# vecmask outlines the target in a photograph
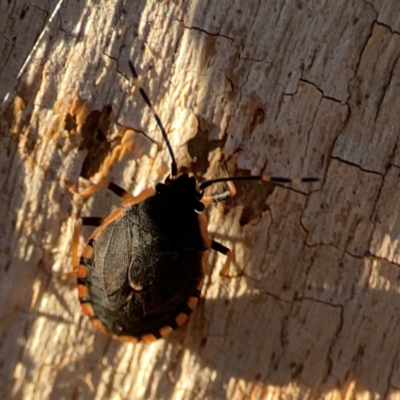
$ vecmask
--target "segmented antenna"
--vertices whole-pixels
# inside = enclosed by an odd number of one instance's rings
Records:
[[[177,165],[172,147],[162,123],[160,118],[156,112],[151,102],[143,88],[138,77],[138,75],[131,61],[129,59],[128,64],[133,76],[135,85],[138,89],[145,102],[150,109],[161,131],[163,137],[168,149],[171,159],[171,176],[176,178],[177,174]]]
[[[315,177],[293,178],[275,177],[267,175],[262,176],[241,176],[223,177],[210,180],[204,182],[199,185],[199,189],[202,190],[216,183],[222,182],[243,181],[261,181],[277,183],[286,183],[297,184],[311,182],[316,182],[320,179]]]
[[[311,182],[317,182],[319,179],[315,177],[293,178],[293,179],[281,177],[275,177],[267,175],[260,176],[238,176],[226,177],[218,178],[206,181],[200,184],[199,187],[202,197],[201,202],[206,206],[215,203],[221,202],[226,200],[232,197],[236,194],[236,190],[233,181],[261,181],[277,183],[286,183],[297,184]],[[204,195],[204,189],[214,184],[214,183],[227,182],[230,189],[217,194]]]

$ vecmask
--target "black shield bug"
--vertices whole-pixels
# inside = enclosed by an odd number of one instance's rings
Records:
[[[195,307],[201,292],[209,251],[214,250],[227,256],[229,261],[231,254],[230,249],[208,237],[206,217],[202,212],[207,205],[225,200],[235,195],[234,180],[250,180],[286,183],[316,182],[318,178],[301,178],[291,179],[267,176],[243,176],[218,178],[198,184],[195,178],[186,173],[179,174],[173,150],[161,121],[140,83],[134,66],[129,62],[135,85],[153,114],[160,129],[171,159],[171,172],[163,183],[158,183],[154,189],[146,189],[136,197],[112,182],[102,181],[86,190],[84,197],[105,186],[123,200],[121,206],[104,219],[95,217],[84,217],[77,222],[73,237],[72,250],[73,265],[77,275],[78,295],[82,310],[96,328],[118,340],[134,342],[140,341],[149,342],[167,336],[171,331],[184,324]],[[81,225],[89,225],[97,227],[78,259],[78,247]],[[215,194],[205,194],[203,190],[218,182],[226,182],[229,189]]]

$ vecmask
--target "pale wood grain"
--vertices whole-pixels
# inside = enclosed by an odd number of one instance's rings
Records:
[[[399,244],[400,220],[398,214],[399,182],[400,5],[397,0],[384,1],[341,0],[336,2],[302,1],[98,1],[31,2],[16,0],[1,4],[0,28],[1,86],[0,178],[2,213],[0,229],[0,399],[348,399],[400,398],[400,343]],[[219,277],[225,258],[212,254],[201,303],[184,328],[151,345],[120,344],[98,333],[80,313],[70,255],[72,228],[77,215],[106,216],[119,200],[103,191],[82,203],[65,188],[64,177],[82,188],[106,175],[135,194],[166,177],[170,161],[159,131],[143,101],[129,80],[128,58],[132,60],[165,125],[180,165],[208,178],[224,173],[220,162],[225,157],[230,172],[292,176],[319,176],[320,183],[287,188],[255,183],[237,184],[238,198],[210,209],[210,234],[236,253],[227,278]]]

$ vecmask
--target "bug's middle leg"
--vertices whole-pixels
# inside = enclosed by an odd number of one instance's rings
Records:
[[[222,269],[220,272],[220,276],[225,277],[229,277],[228,271],[233,258],[233,253],[230,249],[218,242],[212,239],[211,244],[211,249],[212,249],[226,256],[226,260]]]

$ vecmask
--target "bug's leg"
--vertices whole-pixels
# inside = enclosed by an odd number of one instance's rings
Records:
[[[81,198],[85,198],[91,195],[101,189],[108,186],[110,182],[109,181],[105,179],[96,184],[94,184],[87,188],[83,190],[79,190],[76,186],[71,183],[68,178],[64,177],[64,182],[67,188],[73,195],[77,195]]]
[[[128,207],[139,203],[145,200],[150,197],[155,195],[156,191],[152,188],[148,188],[144,190],[138,195],[136,197],[129,193],[129,197],[123,198],[124,200],[121,205],[121,207]]]
[[[70,182],[66,181],[65,182],[68,188],[72,193],[77,194],[80,198],[85,198],[93,194],[102,188],[106,188],[121,198],[123,201],[121,206],[130,206],[139,203],[149,197],[154,195],[155,193],[154,189],[149,188],[144,190],[137,196],[133,195],[118,185],[106,179],[104,179],[98,183],[94,184],[87,188],[82,191],[78,191]],[[91,225],[94,226],[99,226],[97,225]]]
[[[212,239],[211,244],[211,249],[212,249],[226,256],[226,260],[224,265],[221,271],[220,272],[220,276],[225,277],[230,277],[228,273],[229,268],[233,258],[233,253],[230,249],[218,242]]]
[[[91,186],[79,192],[78,193],[80,197],[85,198],[93,194],[99,190],[103,188],[106,188],[124,200],[128,200],[134,198],[134,196],[130,193],[116,184],[106,179],[102,179],[99,183],[91,185]]]
[[[227,199],[235,196],[236,192],[236,188],[233,182],[229,181],[227,182],[229,190],[224,191],[224,192],[212,194],[210,195],[205,195],[201,200],[202,203],[206,206],[207,206],[213,203],[221,202],[227,200]]]
[[[90,186],[84,190],[80,190],[75,187],[69,180],[65,178],[64,181],[69,191],[74,194],[79,196],[81,198],[86,198],[90,196],[99,190],[103,188],[107,188],[115,194],[120,197],[124,200],[128,200],[134,197],[133,195],[128,192],[124,189],[112,182],[107,179],[104,179],[97,183]]]
[[[118,196],[124,201],[130,200],[134,198],[134,196],[130,193],[124,189],[112,182],[110,182],[108,181],[107,189],[109,190]]]
[[[230,249],[218,242],[214,240],[212,240],[211,243],[211,249],[212,249],[228,257],[232,257],[230,255],[230,253],[232,253]]]
[[[78,253],[79,239],[82,225],[92,226],[97,227],[103,223],[104,219],[100,217],[81,217],[76,221],[73,234],[72,243],[72,263],[74,272],[77,272],[79,267],[79,258]]]

